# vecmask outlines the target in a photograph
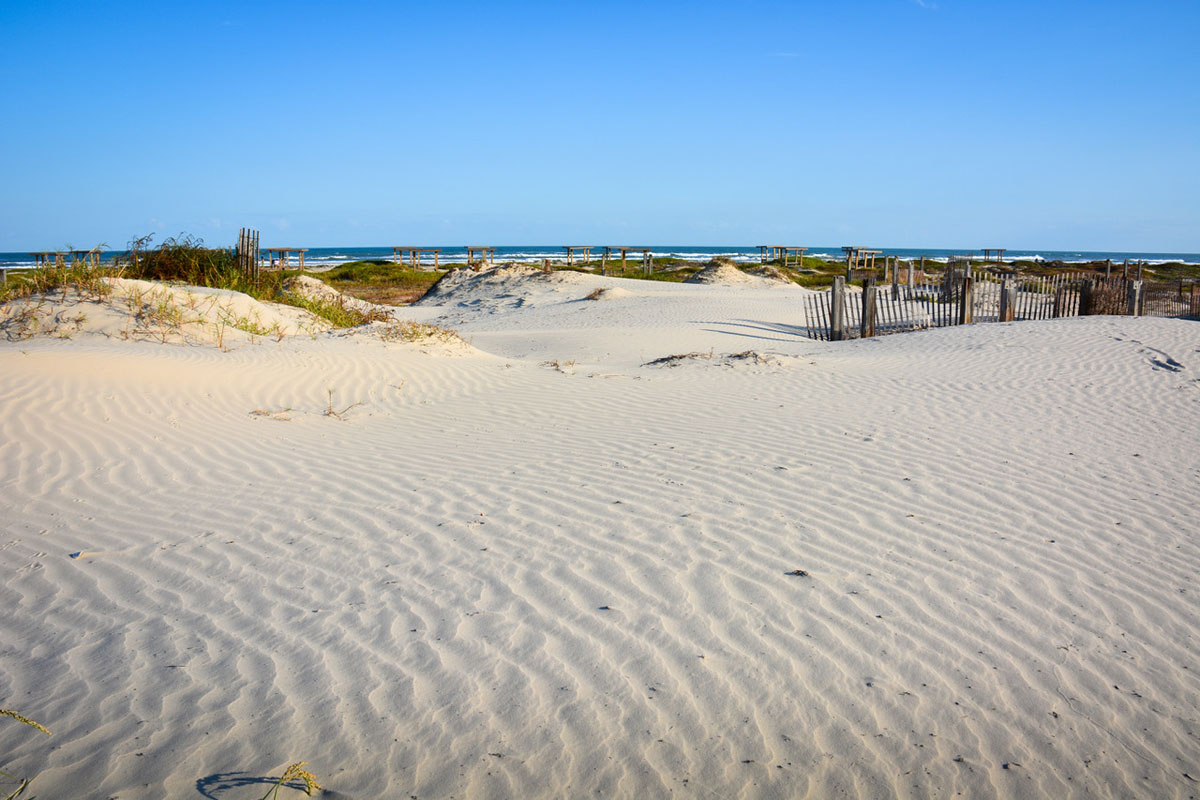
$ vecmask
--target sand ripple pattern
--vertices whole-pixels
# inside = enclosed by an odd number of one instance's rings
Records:
[[[1200,540],[1200,356],[1193,322],[1083,319],[938,331],[841,345],[795,342],[768,366],[561,372],[528,360],[481,355],[450,359],[357,339],[218,350],[53,341],[0,349],[0,705],[19,708],[55,730],[52,748],[11,727],[0,727],[0,753],[45,796],[143,797],[254,797],[255,779],[305,757],[324,784],[345,797],[888,797],[1191,796],[1200,777]]]

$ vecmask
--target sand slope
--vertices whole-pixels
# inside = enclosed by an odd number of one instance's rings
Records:
[[[233,350],[89,337],[0,343],[0,702],[48,725],[52,738],[0,719],[0,768],[33,776],[40,797],[259,797],[284,764],[302,758],[338,797],[829,797],[1193,796],[1200,773],[1200,541],[1200,344],[1195,321],[1097,318],[968,327],[838,344],[800,339],[802,289],[671,285],[585,277],[541,284],[520,278],[403,314],[456,326],[475,348],[459,353],[382,341],[369,333],[265,339]],[[675,367],[640,365],[666,355],[696,353]],[[604,302],[583,299],[603,286],[622,289]]]

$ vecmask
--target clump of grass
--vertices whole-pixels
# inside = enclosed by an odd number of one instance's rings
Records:
[[[548,367],[565,374],[574,374],[573,366],[577,363],[573,360],[562,361],[556,360],[541,362],[540,366]]]
[[[278,796],[280,789],[286,785],[296,789],[304,791],[306,795],[311,796],[314,790],[323,789],[312,773],[304,768],[307,762],[303,761],[289,765],[282,775],[260,800],[275,800]],[[302,782],[302,786],[292,785]]]
[[[87,314],[83,312],[72,313],[64,310],[54,313],[46,307],[48,303],[46,296],[41,296],[17,299],[7,303],[0,304],[0,331],[8,341],[20,341],[32,338],[40,334],[69,340],[72,335],[81,331],[87,319]]]
[[[336,328],[354,327],[368,322],[385,320],[389,316],[382,310],[360,311],[346,306],[344,300],[325,300],[312,298],[286,290],[285,281],[298,273],[294,271],[261,271],[257,277],[242,272],[237,262],[237,254],[230,249],[206,247],[201,239],[182,234],[168,239],[155,248],[149,248],[150,236],[134,240],[125,259],[125,265],[130,277],[176,282],[240,292],[261,301],[285,304],[304,309],[327,321]],[[276,328],[258,330],[252,320],[231,321],[232,326],[256,335],[278,335]]]
[[[37,296],[47,297],[61,290],[64,299],[72,288],[82,300],[103,300],[111,296],[113,289],[112,279],[121,277],[208,287],[244,293],[260,301],[286,304],[304,309],[338,328],[354,327],[366,323],[391,319],[385,309],[360,310],[347,306],[343,298],[334,300],[311,298],[285,289],[286,279],[298,273],[292,271],[262,272],[256,277],[242,272],[238,265],[236,252],[228,249],[206,247],[201,239],[181,234],[151,248],[152,235],[141,237],[130,242],[128,251],[98,266],[85,259],[49,265],[12,274],[0,291],[0,303]],[[145,303],[146,296],[139,295],[128,302],[140,326],[155,333],[178,332],[180,326],[188,321],[174,302],[164,296],[151,298],[152,304]],[[26,338],[39,333],[37,307],[9,312],[3,321],[9,337]],[[227,317],[220,326],[229,325],[255,335],[282,337],[282,330],[277,326],[265,327],[255,319]],[[440,273],[408,272],[419,277],[424,287],[434,282]]]
[[[0,286],[0,303],[41,295],[46,296],[58,291],[65,297],[67,292],[73,289],[83,300],[101,300],[111,295],[112,289],[109,279],[122,276],[123,267],[118,262],[96,265],[86,259],[44,265],[34,269],[11,272],[5,285]]]
[[[235,328],[254,336],[273,337],[279,342],[286,334],[279,320],[269,326],[265,325],[256,313],[253,317],[245,316],[235,317],[231,315],[221,321]]]
[[[417,270],[385,260],[374,259],[344,263],[329,271],[312,275],[347,294],[372,303],[384,305],[405,305],[420,299],[447,270]]]
[[[238,264],[236,253],[229,249],[206,247],[202,239],[185,234],[168,238],[155,248],[150,247],[152,234],[130,241],[128,252],[122,260],[130,277],[148,280],[176,282],[191,285],[205,286],[242,292],[258,298],[264,294],[276,294],[281,280],[278,273],[261,273],[256,282],[254,276],[243,273]]]
[[[711,348],[708,353],[696,352],[669,355],[646,362],[641,366],[664,366],[673,367],[689,361],[700,359],[712,360],[714,357],[714,352]]]
[[[768,365],[776,363],[776,359],[769,355],[764,355],[752,350],[727,354],[717,357],[711,348],[708,353],[696,352],[669,355],[645,363],[641,366],[657,366],[674,367],[699,360],[716,361],[724,366],[732,366],[738,363],[749,363],[759,365]]]
[[[390,321],[391,313],[381,308],[372,308],[368,310],[361,310],[347,306],[344,298],[340,297],[335,300],[329,300],[305,296],[292,292],[288,297],[287,303],[306,310],[329,322],[336,328],[356,327],[367,323]]]
[[[380,339],[391,342],[405,342],[420,343],[425,342],[466,343],[456,331],[440,327],[430,323],[407,321],[394,321],[379,331]]]
[[[14,302],[6,304],[0,314],[0,327],[9,341],[20,341],[31,338],[44,330],[52,333],[52,329],[46,330],[44,320],[49,317],[49,312],[42,310],[46,302],[44,298],[36,301],[25,299],[21,302]]]

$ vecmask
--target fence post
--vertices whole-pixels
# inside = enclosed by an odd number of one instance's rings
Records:
[[[852,279],[852,273],[851,254],[848,250],[846,256],[846,272],[845,279],[848,281]]]
[[[1190,306],[1189,310],[1192,315],[1196,315],[1200,314],[1200,292],[1200,288],[1197,284],[1193,283],[1190,288]]]
[[[839,341],[845,339],[845,279],[841,276],[835,276],[831,287],[830,304],[830,341]]]
[[[964,275],[961,281],[961,289],[959,309],[959,324],[969,324],[973,323],[973,313],[972,290],[973,279],[968,275]]]
[[[0,286],[5,285],[7,280],[7,268],[0,268]]]
[[[1127,314],[1131,316],[1140,316],[1141,310],[1143,285],[1141,281],[1132,281],[1128,283],[1127,302]]]
[[[550,265],[550,259],[544,257],[543,262],[543,272],[548,273],[552,271]]]
[[[876,293],[875,276],[871,275],[863,280],[863,298],[862,315],[860,331],[862,338],[869,338],[875,336]]]
[[[1015,284],[1011,279],[1005,278],[1001,282],[999,317],[998,322],[1011,322],[1015,320],[1015,311],[1017,290]]]
[[[892,299],[895,300],[899,300],[899,258],[897,257],[894,264],[891,277]]]
[[[1085,280],[1081,282],[1080,295],[1079,316],[1086,316],[1094,314],[1095,297],[1095,288],[1096,282],[1093,280]]]
[[[955,268],[953,266],[953,262],[948,261],[943,275],[942,286],[942,300],[953,299],[954,295],[954,288],[957,281]]]

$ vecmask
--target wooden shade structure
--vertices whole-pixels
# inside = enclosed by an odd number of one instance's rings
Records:
[[[584,265],[591,260],[591,251],[594,246],[562,246],[567,254],[566,262],[568,266],[573,266],[575,253],[577,251],[581,251]]]
[[[653,264],[651,254],[653,249],[645,247],[617,246],[605,246],[602,263],[606,271],[608,261],[612,255],[613,251],[619,252],[621,260],[621,268],[624,272],[627,267],[627,256],[628,252],[642,252],[642,263],[644,271],[649,272],[653,270]]]
[[[74,262],[83,261],[96,268],[100,265],[101,252],[97,247],[90,250],[46,251],[38,251],[29,253],[34,258],[35,267],[64,266],[68,258]]]
[[[882,250],[874,250],[861,247],[843,246],[842,250],[846,255],[846,262],[847,280],[851,280],[856,269],[875,270],[875,257],[883,252]]]
[[[291,258],[293,253],[297,254],[297,263],[300,270],[305,269],[305,254],[308,248],[282,247],[261,248],[260,252],[270,260],[270,269],[288,269],[291,264]]]
[[[785,267],[789,265],[790,258],[794,253],[797,258],[797,262],[799,266],[803,267],[803,254],[809,249],[805,247],[761,245],[757,246],[760,251],[760,260],[764,265],[769,260],[774,260],[781,259]]]
[[[467,261],[469,265],[474,265],[475,261],[475,254],[480,253],[482,254],[479,260],[481,264],[485,260],[490,267],[494,262],[494,254],[498,248],[483,246],[466,246],[465,249],[467,253]]]
[[[401,246],[392,246],[393,254],[393,261],[397,263],[401,263],[400,254],[405,254],[408,259],[410,266],[416,269],[423,269],[422,256],[423,253],[433,253],[434,257],[434,269],[440,269],[440,258],[441,248],[436,248]]]

